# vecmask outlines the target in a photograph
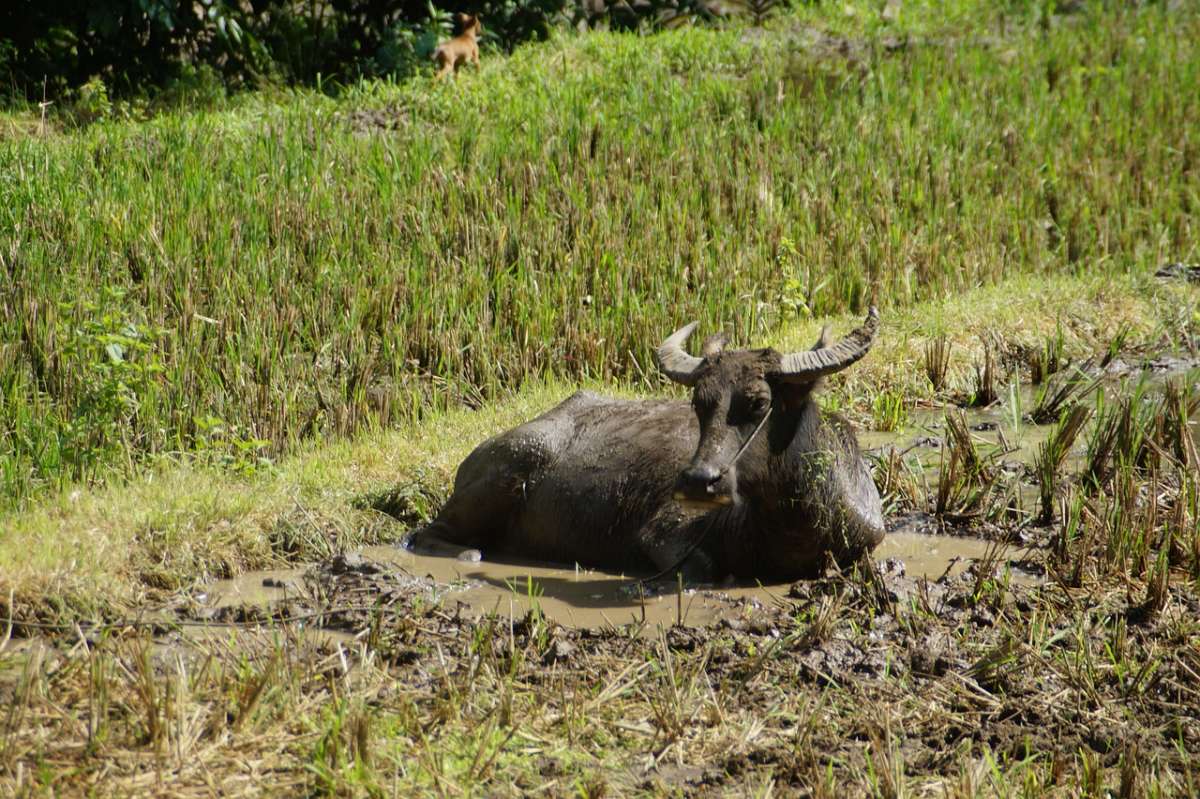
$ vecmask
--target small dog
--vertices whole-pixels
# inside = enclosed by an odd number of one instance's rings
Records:
[[[432,58],[439,66],[435,77],[440,80],[457,69],[459,65],[469,61],[478,67],[479,61],[478,38],[483,29],[477,16],[459,13],[454,16],[460,28],[458,35],[441,44],[433,51]]]

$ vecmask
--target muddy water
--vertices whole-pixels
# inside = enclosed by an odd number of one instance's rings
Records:
[[[560,624],[591,628],[632,623],[703,625],[747,614],[787,594],[788,584],[748,585],[667,591],[639,591],[635,580],[627,576],[586,569],[565,569],[556,565],[490,561],[464,562],[446,558],[420,556],[390,546],[364,549],[363,558],[403,577],[424,578],[431,597],[442,596],[446,606],[477,615],[492,612],[520,617],[535,606]],[[996,557],[1010,563],[1018,552],[979,539],[932,535],[902,528],[889,534],[873,554],[877,560],[899,559],[909,576],[933,579],[963,571],[974,561]],[[1023,385],[1014,401],[1011,394],[991,408],[966,411],[967,423],[979,444],[999,447],[1004,462],[1030,464],[1055,426],[1030,424],[1021,417],[1036,404],[1032,388]],[[305,595],[304,569],[254,572],[210,585],[200,600],[210,608],[245,605],[263,605]],[[858,431],[861,448],[882,453],[893,447],[905,451],[936,479],[944,430],[944,409],[932,409],[911,413],[909,427],[897,432]],[[1086,435],[1081,435],[1066,468],[1080,457]],[[1032,483],[1020,487],[1023,498],[1037,494]],[[1032,576],[1013,569],[1014,581],[1033,581]],[[433,585],[450,586],[448,591],[435,589]]]
[[[786,594],[790,583],[685,589],[681,595],[676,591],[639,591],[636,581],[628,576],[589,569],[567,569],[554,565],[494,561],[464,562],[448,558],[421,556],[393,547],[371,547],[362,552],[363,560],[403,575],[425,578],[450,586],[443,604],[473,616],[490,612],[520,618],[536,605],[547,617],[568,626],[595,628],[633,623],[707,625],[723,619],[752,614],[755,608],[773,603]],[[994,546],[982,540],[900,532],[889,535],[873,555],[878,559],[898,558],[910,576],[934,579],[966,568],[972,560],[985,558]],[[266,604],[305,595],[304,569],[255,572],[211,584],[201,600],[210,607]]]
[[[954,405],[921,409],[910,411],[906,428],[900,431],[886,432],[858,429],[857,435],[861,448],[868,450],[881,450],[893,445],[904,445],[920,439],[941,437],[944,433],[944,417],[947,410],[961,410],[978,443],[1008,445],[1006,458],[1030,464],[1036,455],[1038,446],[1046,440],[1054,428],[1054,424],[1035,425],[1026,418],[1037,406],[1041,388],[1023,383],[1015,387],[1011,384],[999,386],[999,395],[997,403],[984,408],[964,408]],[[1128,393],[1139,379],[1146,379],[1152,395],[1161,390],[1168,381],[1177,380],[1194,383],[1200,379],[1200,363],[1197,359],[1163,356],[1149,362],[1143,371],[1119,360],[1111,364],[1106,373],[1088,373],[1099,382],[1089,390],[1076,396],[1076,400],[1091,408],[1098,390],[1104,390],[1111,396]],[[1200,416],[1193,423],[1193,435],[1200,441]],[[936,449],[931,460],[937,465]],[[917,446],[914,452],[924,448]]]
[[[976,444],[984,448],[990,445],[1004,448],[1004,459],[1028,464],[1034,461],[1039,446],[1046,441],[1054,428],[1054,424],[1036,425],[1021,417],[1036,405],[1034,389],[1024,386],[1018,391],[1015,416],[1011,397],[1006,396],[997,404],[984,408],[960,408],[953,406],[919,409],[909,413],[909,424],[901,430],[886,432],[860,429],[856,432],[861,449],[870,452],[884,452],[893,447],[910,452],[924,467],[937,470],[940,462],[940,448],[945,436],[945,415],[948,410],[962,411]]]
[[[0,639],[0,678],[15,678],[22,674],[30,662],[36,664],[53,651],[52,643],[47,639],[39,637],[31,638],[16,638]]]

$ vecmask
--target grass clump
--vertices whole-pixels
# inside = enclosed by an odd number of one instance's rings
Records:
[[[1033,467],[1038,479],[1040,506],[1040,520],[1044,525],[1053,521],[1057,485],[1060,471],[1075,441],[1091,416],[1092,410],[1080,405],[1075,405],[1063,413],[1058,425],[1045,442],[1040,445]]]
[[[1055,422],[1067,411],[1073,408],[1080,397],[1085,396],[1095,389],[1100,382],[1100,378],[1090,378],[1084,367],[1074,367],[1066,370],[1064,374],[1048,379],[1042,383],[1035,396],[1034,406],[1028,415],[1029,420],[1036,424],[1049,424]]]
[[[993,458],[980,452],[967,427],[965,416],[961,410],[947,410],[945,417],[946,440],[941,452],[941,461],[933,506],[934,513],[939,517],[959,520],[976,516],[983,512],[996,482],[996,476],[992,463]]]
[[[987,407],[999,401],[1000,368],[996,358],[995,349],[991,341],[984,341],[983,346],[983,353],[982,362],[974,363],[974,378],[973,389],[967,402],[970,407]]]
[[[945,335],[939,335],[925,344],[925,373],[932,389],[935,394],[941,392],[945,385],[950,362],[951,346]]]

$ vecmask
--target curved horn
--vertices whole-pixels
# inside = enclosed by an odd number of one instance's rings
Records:
[[[871,306],[864,324],[834,344],[807,351],[786,354],[782,356],[780,369],[777,376],[790,381],[811,381],[846,368],[860,359],[869,351],[878,327],[878,312],[876,306]]]
[[[657,347],[655,353],[657,363],[661,371],[673,381],[689,386],[696,381],[697,371],[703,360],[691,355],[683,349],[683,345],[698,325],[698,322],[692,322],[674,332]]]

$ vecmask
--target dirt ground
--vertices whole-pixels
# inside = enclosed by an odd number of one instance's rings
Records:
[[[163,793],[304,791],[379,794],[399,784],[445,794],[653,795],[831,794],[835,789],[874,795],[1095,792],[1104,787],[1132,797],[1152,786],[1169,794],[1195,792],[1200,751],[1200,600],[1194,580],[1173,580],[1156,600],[1137,582],[1086,579],[1077,586],[1046,549],[1034,549],[1020,563],[1039,579],[1018,579],[997,548],[957,573],[936,579],[909,577],[900,559],[866,563],[852,572],[795,584],[773,599],[721,597],[722,618],[704,626],[630,624],[580,628],[558,624],[535,608],[517,615],[478,612],[454,601],[452,586],[359,556],[338,557],[303,572],[295,594],[279,601],[211,607],[192,597],[133,626],[48,639],[0,672],[0,698],[9,709],[0,750],[9,788],[32,789],[38,771],[56,776],[45,788],[56,793],[150,789]],[[331,724],[329,707],[342,708],[347,718]]]

